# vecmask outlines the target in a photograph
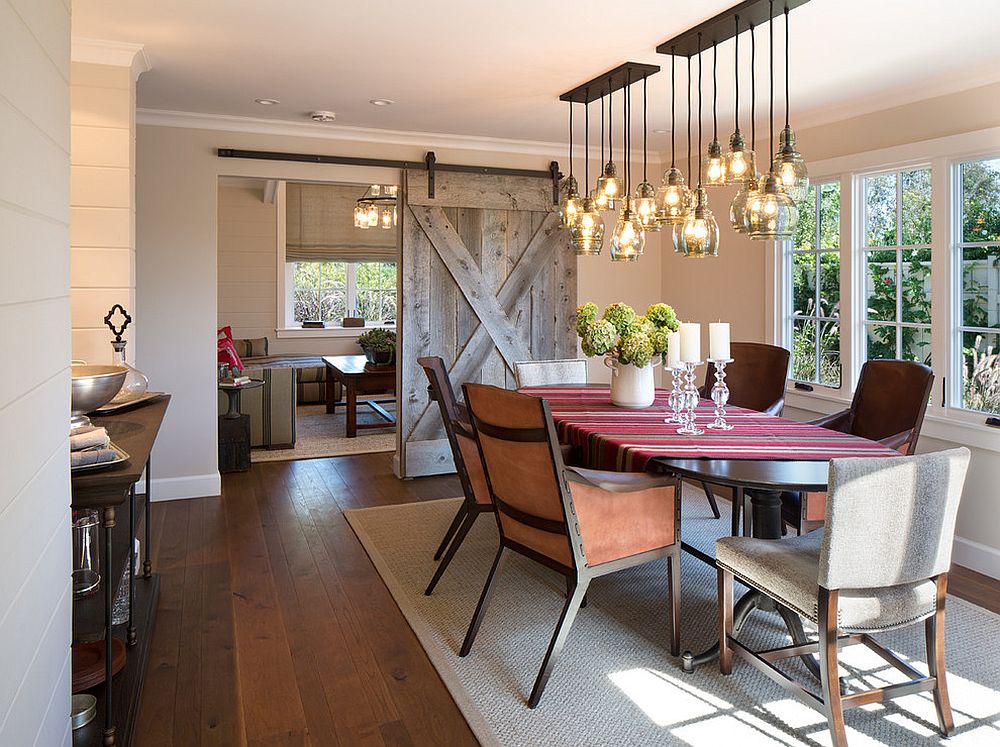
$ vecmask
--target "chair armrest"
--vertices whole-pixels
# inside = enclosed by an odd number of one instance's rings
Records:
[[[846,433],[850,423],[851,412],[850,408],[842,411],[810,421],[809,424],[815,425],[832,430]]]
[[[586,485],[610,492],[621,493],[637,492],[656,488],[673,486],[675,482],[674,476],[656,475],[645,473],[634,473],[593,470],[576,467],[565,467],[564,476],[568,482]]]
[[[908,445],[913,430],[907,430],[891,436],[878,440],[879,443],[895,450],[900,451],[902,447]],[[906,454],[905,451],[900,453]]]
[[[777,416],[781,416],[785,402],[783,397],[781,397],[763,411],[766,414]]]

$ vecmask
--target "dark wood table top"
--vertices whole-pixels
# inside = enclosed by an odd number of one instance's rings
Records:
[[[651,461],[662,469],[693,479],[730,487],[739,487],[764,491],[801,491],[814,492],[827,490],[829,466],[828,461],[808,461],[712,459],[678,459],[666,457],[656,457]]]
[[[327,366],[336,369],[342,376],[362,376],[376,374],[395,374],[395,365],[372,367],[367,367],[367,359],[365,355],[348,355],[346,356],[326,356],[322,358]]]
[[[71,483],[72,493],[71,505],[74,509],[111,507],[122,504],[126,499],[130,488],[141,476],[168,406],[170,395],[164,394],[146,404],[117,414],[91,418],[93,425],[105,427],[111,440],[130,455],[128,460],[103,470],[79,474],[72,477]]]

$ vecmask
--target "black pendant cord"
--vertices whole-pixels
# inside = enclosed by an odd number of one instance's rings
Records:
[[[752,23],[749,27],[751,47],[751,142],[751,152],[756,150],[755,138],[756,136],[755,121],[755,74],[756,70],[755,61],[755,37]]]
[[[624,113],[623,134],[623,139],[625,166],[625,188],[623,197],[627,198],[630,194],[631,186],[631,140],[630,131],[631,123],[630,92],[631,82],[630,71],[627,75],[627,83],[623,93],[623,109]]]
[[[691,159],[691,127],[692,105],[692,91],[691,56],[688,56],[687,61],[687,157],[687,177],[689,182],[693,182],[693,177]]]
[[[735,30],[734,41],[735,45],[734,56],[734,71],[735,93],[735,110],[734,114],[735,126],[735,133],[740,133],[739,122],[739,29],[739,15],[735,15]]]
[[[648,130],[647,109],[647,78],[645,75],[643,78],[643,182],[647,182],[647,134]]]
[[[785,116],[785,127],[790,128],[789,103],[789,26],[788,22],[789,16],[789,10],[786,5],[784,12],[785,20]]]
[[[609,82],[608,109],[609,113],[608,130],[609,162],[614,163],[613,150],[613,122],[614,118],[613,103],[613,91]]]
[[[769,120],[769,148],[773,146],[774,100],[774,39],[773,16],[773,0],[769,0],[770,16],[769,22],[770,36],[769,55],[770,53],[770,97]]]
[[[703,62],[701,56],[701,32],[698,35],[698,151],[699,155],[698,162],[698,188],[702,188],[702,160],[700,156],[702,143],[702,74]]]
[[[600,154],[601,153],[599,166],[602,170],[604,165],[604,152],[605,120],[604,97],[603,92],[600,99],[601,118]]]
[[[718,141],[717,120],[717,44],[713,41],[713,141]]]
[[[671,52],[671,169],[675,168],[675,78],[675,48],[671,47]]]
[[[585,89],[585,138],[584,142],[585,154],[585,177],[584,196],[589,195],[589,100],[589,89]]]
[[[574,173],[573,160],[573,106],[572,102],[569,102],[569,176],[573,177]]]

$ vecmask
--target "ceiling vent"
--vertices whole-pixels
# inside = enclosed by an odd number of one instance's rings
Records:
[[[322,110],[318,110],[310,113],[309,116],[314,122],[323,123],[329,123],[335,121],[336,117],[334,112]]]

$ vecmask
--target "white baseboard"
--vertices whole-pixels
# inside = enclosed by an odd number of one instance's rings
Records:
[[[221,477],[219,473],[215,473],[166,478],[154,478],[152,482],[152,501],[155,502],[215,496],[221,494]],[[145,474],[136,485],[137,492],[145,493]]]
[[[954,563],[986,575],[996,579],[1000,579],[1000,549],[960,537],[956,536],[954,542],[952,559]]]

